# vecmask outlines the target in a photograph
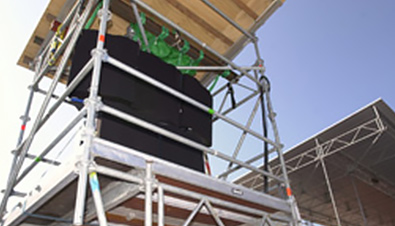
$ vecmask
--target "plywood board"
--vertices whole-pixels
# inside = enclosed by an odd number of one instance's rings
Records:
[[[144,0],[143,2],[181,27],[185,30],[222,55],[226,55],[230,59],[234,58],[237,53],[243,48],[247,40],[243,34],[236,28],[202,1],[198,0]],[[270,9],[274,4],[281,4],[285,0],[210,0],[211,3],[239,25],[247,31],[263,23],[259,20],[267,19],[264,14],[268,14],[272,13]],[[51,0],[19,60],[17,64],[30,69],[30,65],[38,54],[40,49],[46,42],[51,35],[50,26],[51,22],[55,19],[64,8],[64,4],[70,4],[71,0]],[[108,33],[116,35],[124,35],[126,32],[126,28],[130,22],[136,22],[130,4],[130,0],[112,0],[112,5],[118,5],[118,9],[112,8],[113,14],[111,23],[109,24]],[[224,65],[224,63],[215,56],[207,51],[205,51],[206,59],[200,64],[205,65]],[[149,12],[141,10],[148,14],[146,15],[159,26],[166,25],[168,28],[172,29]],[[190,54],[195,55],[203,47],[183,36],[187,40],[191,42],[195,52]],[[92,27],[94,29],[98,28],[98,21],[97,18]],[[196,76],[199,80],[205,76],[201,73]]]

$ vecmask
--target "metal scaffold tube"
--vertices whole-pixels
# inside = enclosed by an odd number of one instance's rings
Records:
[[[165,224],[165,204],[164,206],[165,200],[163,199],[165,199],[163,187],[159,185],[158,187],[157,185],[158,201],[158,226],[164,226]]]
[[[74,219],[73,221],[74,225],[84,225],[84,216],[86,192],[88,177],[89,166],[91,159],[90,155],[92,142],[96,127],[95,123],[97,107],[99,103],[98,94],[100,78],[100,74],[104,52],[104,46],[107,24],[109,17],[109,0],[103,0],[103,2],[99,32],[98,33],[96,48],[93,52],[94,65],[91,80],[89,98],[85,102],[87,109],[87,117],[84,137],[85,135],[84,147],[79,166],[79,175],[77,191],[77,196],[75,204]],[[93,4],[92,4],[91,8],[93,8]],[[93,3],[93,1],[89,2]]]
[[[230,18],[224,13],[216,7],[210,2],[207,0],[200,0],[203,2],[208,6],[222,17],[236,28],[251,40],[254,41],[258,40],[257,39],[257,38],[247,31],[234,21]]]
[[[9,198],[11,194],[18,175],[20,170],[21,169],[25,159],[25,157],[32,143],[34,137],[39,127],[42,118],[50,102],[51,96],[54,92],[59,81],[62,75],[62,73],[67,64],[69,58],[73,50],[74,45],[68,45],[62,58],[59,64],[58,70],[56,72],[47,94],[44,100],[33,125],[30,133],[27,139],[23,144],[20,151],[19,155],[20,157],[11,171],[7,186],[0,206],[0,216],[3,217],[7,204]],[[80,19],[77,26],[76,30],[72,35],[70,42],[75,43],[78,38],[79,32],[82,28],[82,25],[85,21],[89,13],[89,6],[92,7],[94,0],[91,0],[87,7],[85,13]]]
[[[153,190],[152,183],[152,175],[153,177],[152,170],[152,163],[154,163],[150,160],[146,160],[146,164],[145,187],[145,226],[152,226],[152,188]]]
[[[62,140],[67,133],[80,122],[83,117],[85,117],[86,113],[86,109],[84,107],[79,113],[66,127],[59,135],[55,137],[53,141],[45,148],[43,152],[36,157],[36,161],[32,162],[21,174],[17,179],[14,186],[15,186],[22,181],[35,166],[38,165],[40,159],[42,159],[58,144],[60,140]]]
[[[234,203],[217,198],[213,197],[209,197],[205,195],[195,192],[181,188],[166,184],[161,183],[160,185],[167,191],[172,192],[170,193],[178,194],[183,196],[192,198],[198,200],[203,200],[203,204],[205,199],[216,206],[220,206],[233,209],[239,211],[245,212],[246,213],[260,216],[267,215],[267,213],[261,210],[242,205],[240,204]],[[272,218],[276,220],[283,221],[283,218],[273,215]]]
[[[131,182],[132,183],[143,184],[144,180],[140,178],[135,176],[119,172],[119,171],[103,166],[95,164],[96,165],[90,166],[90,171],[93,172],[95,171],[96,172],[100,174],[106,175],[112,177],[125,181]]]
[[[98,180],[96,172],[91,172],[89,175],[89,180],[93,198],[95,205],[98,218],[100,226],[107,226],[107,220],[105,214],[103,203],[101,196],[100,189],[99,180]]]
[[[292,225],[299,226],[301,223],[301,219],[298,207],[297,206],[295,198],[292,193],[292,191],[282,150],[282,146],[279,134],[277,123],[275,119],[275,114],[271,100],[270,91],[270,86],[269,81],[265,75],[265,69],[263,66],[263,61],[261,57],[257,40],[254,40],[253,43],[257,60],[255,64],[263,68],[259,71],[261,84],[258,88],[260,95],[263,119],[263,129],[265,130],[266,124],[266,116],[271,123],[272,129],[274,136],[275,141],[277,145],[275,149],[277,152],[277,156],[280,162],[281,166],[282,173],[284,181],[285,189],[287,195],[288,201],[291,207],[293,220]],[[268,149],[266,141],[264,144],[265,151],[264,152],[264,162],[263,166],[267,172],[269,163],[268,160],[270,151]],[[264,176],[264,183],[265,191],[268,192],[268,180]],[[256,78],[258,78],[258,72],[254,70]],[[266,100],[266,109],[264,105],[264,103],[265,98]],[[276,4],[280,1],[276,0],[273,4]],[[265,135],[267,135],[267,131],[263,131]],[[267,117],[265,111],[266,111],[267,109]]]
[[[93,65],[93,59],[90,59],[86,65],[83,68],[77,75],[75,79],[69,84],[67,88],[64,92],[52,106],[48,111],[47,113],[40,122],[38,127],[38,131],[52,115],[60,106],[65,100],[68,96],[80,83],[86,76],[88,72],[92,69]]]
[[[134,124],[167,137],[171,139],[197,149],[207,154],[211,154],[212,155],[241,166],[252,171],[265,175],[280,182],[284,181],[283,179],[267,172],[261,170],[255,167],[217,151],[206,147],[205,146],[193,141],[176,134],[144,121],[136,117],[132,116],[110,107],[104,105],[101,107],[101,111],[117,117]]]
[[[245,132],[244,131],[240,137],[235,150],[234,151],[232,157],[236,159],[242,146],[246,137],[247,133]],[[259,105],[259,100],[257,100],[249,117],[247,121],[246,126],[249,129],[254,119],[258,109]],[[228,171],[230,170],[233,164],[233,163],[230,162],[228,165],[227,170]],[[229,174],[226,174],[222,177],[226,180]]]
[[[20,133],[18,139],[16,147],[16,150],[14,150],[14,154],[10,169],[10,170],[7,181],[7,187],[10,183],[10,181],[12,177],[12,172],[18,160],[18,156],[19,150],[17,149],[21,146],[26,128],[27,122],[31,119],[29,118],[30,112],[30,110],[33,102],[34,94],[34,90],[32,86],[30,86],[29,89],[29,96],[24,114],[21,118],[22,120],[22,124],[20,129]],[[40,56],[37,62],[36,61],[35,70],[35,78],[39,72],[39,70],[42,59]],[[1,223],[1,218],[4,210],[1,209],[0,216],[0,221]]]
[[[114,207],[122,204],[117,203],[131,200],[131,191],[136,192],[134,197],[144,199],[144,208],[139,210],[139,220],[144,220],[144,226],[163,226],[173,220],[172,216],[166,217],[167,207],[172,205],[175,199],[191,203],[190,213],[185,221],[179,221],[185,226],[195,224],[195,217],[203,213],[211,215],[216,225],[224,226],[231,214],[241,215],[241,222],[248,224],[252,222],[262,225],[273,225],[272,221],[287,222],[295,226],[300,226],[300,216],[291,189],[282,152],[282,148],[269,94],[268,81],[258,79],[258,72],[264,77],[264,68],[259,51],[254,29],[247,30],[229,17],[208,0],[202,0],[198,3],[206,9],[210,9],[224,19],[223,21],[245,41],[251,41],[254,45],[258,61],[251,66],[241,67],[222,54],[140,0],[131,0],[130,4],[146,47],[144,51],[150,53],[147,35],[151,39],[150,33],[146,35],[139,13],[139,9],[174,28],[189,41],[201,46],[206,53],[227,66],[199,66],[194,63],[189,66],[178,66],[177,70],[218,71],[232,71],[236,76],[228,83],[214,92],[213,97],[227,91],[218,111],[191,97],[184,92],[163,83],[108,54],[105,45],[107,32],[113,34],[107,22],[111,19],[110,4],[111,0],[104,0],[97,6],[98,0],[75,0],[72,8],[70,4],[65,8],[69,11],[60,28],[69,30],[63,35],[46,36],[45,43],[58,41],[61,46],[40,48],[33,81],[18,140],[12,169],[0,208],[0,223],[2,223],[10,196],[15,193],[14,187],[22,182],[32,171],[78,123],[85,118],[78,150],[76,157],[66,164],[58,163],[61,173],[67,172],[67,181],[62,177],[55,183],[37,192],[37,198],[47,197],[32,204],[28,198],[23,207],[22,216],[18,218],[19,223],[31,218],[71,223],[75,226],[94,225],[107,226]],[[103,64],[118,70],[169,94],[179,102],[188,104],[198,111],[204,112],[214,122],[219,119],[242,132],[231,156],[184,136],[148,121],[104,104],[101,99],[100,90]],[[97,145],[96,141],[101,139],[98,115],[103,114],[120,119],[124,123],[153,133],[162,138],[194,150],[203,155],[209,154],[227,163],[227,168],[216,179],[199,172],[183,170],[183,166],[175,162],[170,162],[133,149],[128,152],[123,150],[128,145],[116,144],[110,150]],[[25,158],[32,155],[28,153],[37,134],[64,102],[70,102],[69,95],[90,75],[89,95],[84,101],[84,106],[65,128],[55,135],[43,150],[34,155],[35,161],[26,167],[24,163]],[[100,22],[95,47],[91,53],[92,57],[77,74],[69,75],[74,78],[60,96],[55,96],[55,90],[62,77],[70,73],[70,57],[75,53],[74,49],[85,24],[95,7],[101,9],[97,15]],[[250,172],[264,178],[266,188],[270,181],[285,187],[288,194],[288,200],[250,190],[238,184],[225,181],[229,175],[239,169]],[[26,125],[35,92],[42,91],[38,86],[44,76],[49,72],[53,73],[56,69],[50,86],[33,125],[29,136],[23,140]],[[58,216],[52,213],[40,215],[39,208],[46,207],[48,200],[56,199],[57,192],[69,191],[76,183],[74,206]],[[266,152],[241,160],[237,158],[248,135],[263,142]],[[248,101],[257,96],[246,122],[241,123],[225,115]],[[267,169],[269,154],[276,151],[282,167],[283,176],[277,176]],[[258,133],[252,125],[260,105],[262,109],[263,131]],[[236,99],[232,85],[238,85],[235,89],[249,92]],[[284,212],[286,216],[278,214],[267,214],[265,207]],[[206,189],[208,194],[189,189],[189,185]],[[273,136],[267,132],[266,118],[270,119]],[[257,167],[255,162],[264,158],[264,168]],[[126,170],[114,167],[115,164],[125,164]],[[100,187],[98,175],[103,175],[105,179]],[[224,109],[229,98],[232,102],[232,107]],[[178,170],[183,173],[178,174],[183,180],[171,174]],[[121,201],[119,194],[122,189],[126,189]],[[176,184],[177,180],[187,184],[185,187]],[[241,77],[246,77],[242,84],[237,83]],[[231,191],[222,192],[223,188],[230,187]],[[73,186],[65,187],[65,183],[73,183]],[[116,192],[110,189],[120,185]],[[222,199],[222,195],[232,197],[229,199]],[[257,87],[249,87],[245,81]],[[66,15],[63,8],[61,19]],[[107,105],[107,98],[103,92],[104,100]],[[221,198],[208,192],[218,193]],[[53,96],[57,98],[51,106]],[[261,199],[267,202],[261,205]],[[97,17],[95,12],[91,18]],[[119,9],[114,6],[114,12]],[[152,29],[150,24],[146,28]],[[118,200],[111,199],[116,196]]]
[[[137,21],[138,26],[140,31],[141,31],[141,35],[143,39],[144,43],[146,47],[147,52],[149,53],[151,52],[149,47],[149,43],[147,37],[140,15],[139,15],[137,6],[135,2],[131,1],[131,3],[133,10],[134,15]]]
[[[221,226],[225,226],[221,219],[219,218],[218,214],[213,207],[209,201],[205,199],[204,202],[205,200],[205,205],[206,207],[209,211],[215,220],[217,224],[217,225]]]
[[[293,224],[296,226],[300,225],[301,219],[298,208],[296,204],[296,201],[292,193],[290,182],[288,176],[285,162],[281,147],[280,149],[279,147],[278,149],[276,149],[279,161],[280,161],[284,180],[285,182],[285,187],[288,198],[289,204],[290,202],[292,212],[293,220]],[[277,124],[275,120],[275,115],[272,104],[271,100],[270,93],[267,89],[268,89],[267,85],[263,79],[264,84],[263,85],[265,92],[266,101],[268,113],[268,117],[271,123],[276,143],[280,145],[281,143],[278,129]]]
[[[196,107],[203,111],[213,115],[215,117],[219,118],[228,123],[238,128],[243,130],[257,138],[265,141],[274,146],[279,148],[279,146],[273,141],[267,138],[252,130],[247,128],[239,123],[219,113],[195,100],[184,94],[163,84],[133,68],[132,68],[116,59],[110,56],[106,56],[104,60],[120,69],[125,71],[134,76],[174,96]]]
[[[205,201],[203,198],[193,210],[188,217],[184,223],[183,226],[187,226],[191,223],[193,219],[203,206]]]

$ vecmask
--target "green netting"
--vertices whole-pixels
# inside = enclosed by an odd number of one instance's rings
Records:
[[[200,56],[196,59],[191,58],[187,53],[190,49],[189,41],[183,40],[184,46],[179,50],[175,47],[171,46],[164,41],[167,36],[169,35],[169,31],[166,27],[162,27],[162,32],[157,36],[156,36],[150,32],[144,31],[148,41],[148,46],[152,54],[160,58],[167,63],[176,66],[198,66],[204,57],[203,51],[200,51]],[[133,40],[141,43],[141,50],[147,51],[147,47],[144,42],[142,34],[137,24],[131,23],[130,25],[135,32]],[[181,70],[182,74],[187,74],[191,76],[196,76],[196,70]],[[145,16],[143,13],[141,16],[143,24],[145,23]]]

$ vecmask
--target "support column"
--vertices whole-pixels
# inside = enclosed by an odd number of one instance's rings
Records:
[[[323,155],[323,151],[322,147],[319,143],[317,139],[315,139],[317,147],[317,155],[319,158],[323,171],[329,194],[331,199],[331,201],[333,208],[334,213],[336,218],[337,224],[339,226],[341,226],[341,223],[337,208],[336,203],[331,185],[329,177],[326,166]]]
[[[107,221],[104,208],[102,199],[100,189],[99,181],[97,177],[97,173],[96,172],[92,172],[89,176],[90,177],[89,180],[93,198],[96,209],[97,215],[99,221],[99,225],[102,226],[107,226]]]
[[[152,163],[154,163],[150,160],[147,160],[146,163],[146,167],[145,186],[145,226],[152,226]]]
[[[104,50],[105,34],[109,17],[109,0],[103,0],[103,4],[99,31],[96,48],[93,52],[94,65],[90,87],[90,91],[89,98],[85,102],[87,110],[87,118],[85,130],[85,138],[83,154],[80,161],[79,168],[79,176],[74,216],[73,225],[83,225],[84,221],[84,215],[88,178],[88,170],[91,159],[91,155],[90,155],[92,143],[95,134],[96,124],[95,122],[96,118],[96,114],[100,101],[98,97],[98,93],[100,77],[100,73],[102,65],[103,58],[105,54]]]
[[[293,221],[293,225],[297,226],[301,225],[301,219],[299,211],[297,206],[296,201],[292,193],[286,167],[286,164],[283,156],[279,134],[278,128],[275,119],[275,115],[272,104],[268,85],[269,85],[265,79],[264,79],[260,82],[262,82],[262,86],[265,93],[268,115],[269,120],[270,120],[275,138],[275,141],[278,147],[275,147],[277,151],[279,162],[280,160],[281,168],[283,173],[284,183],[289,204],[290,204],[291,208]],[[264,76],[263,73],[262,71],[262,76]]]
[[[262,111],[263,119],[263,127],[265,136],[267,136],[267,130],[265,130],[266,124],[266,119],[264,101],[264,97],[266,100],[267,111],[268,115],[267,116],[271,123],[276,145],[273,146],[277,152],[278,157],[283,175],[285,188],[288,199],[288,202],[291,208],[292,214],[292,225],[298,226],[301,225],[301,219],[298,207],[297,206],[296,201],[292,193],[288,176],[285,162],[282,151],[282,146],[277,125],[275,118],[276,114],[275,114],[271,100],[270,93],[270,85],[269,81],[265,75],[265,69],[263,65],[264,61],[261,57],[257,40],[254,40],[253,43],[257,59],[256,63],[258,67],[260,67],[259,73],[261,76],[259,80],[258,88],[260,92],[260,96]],[[268,161],[269,155],[268,144],[264,139],[264,171],[267,172],[268,170]],[[264,189],[268,191],[268,181],[267,177],[263,177]],[[255,73],[255,78],[258,79],[258,71],[254,71]]]
[[[160,184],[157,189],[158,195],[158,226],[163,226],[165,225],[164,214],[165,216],[164,205],[164,193],[163,188]]]

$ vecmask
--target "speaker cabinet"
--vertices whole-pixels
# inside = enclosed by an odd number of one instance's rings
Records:
[[[211,115],[139,79],[107,63],[103,63],[101,71],[99,90],[103,103],[129,114],[137,117],[175,133],[207,146],[211,146],[212,129],[211,124]],[[100,122],[98,134],[103,138],[170,161],[203,172],[203,160],[201,152],[157,134],[126,122],[105,113],[100,113],[98,117]],[[195,79],[187,75],[183,75],[175,67],[164,62],[159,58],[151,54],[141,51],[138,44],[122,36],[106,35],[105,48],[110,56],[138,70],[156,80],[210,107],[212,106],[212,98],[209,92]],[[91,51],[95,48],[98,32],[91,30],[84,30],[77,43],[73,57],[69,80],[71,82],[91,57]],[[84,99],[89,96],[89,88],[91,80],[90,72],[85,78],[69,96]]]

